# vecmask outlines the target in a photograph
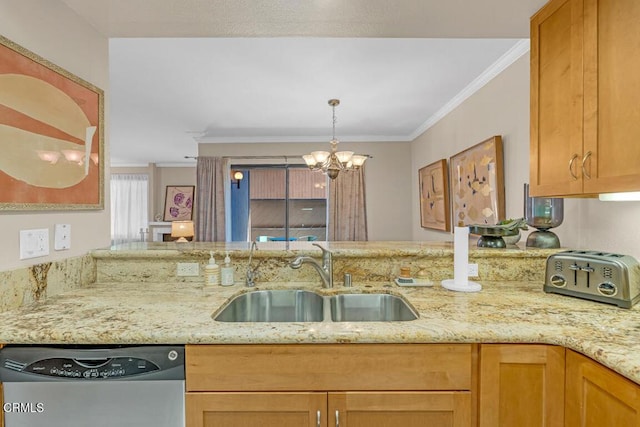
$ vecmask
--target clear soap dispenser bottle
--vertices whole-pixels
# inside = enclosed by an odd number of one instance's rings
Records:
[[[221,269],[221,286],[230,286],[234,284],[234,269],[231,263],[231,261],[228,250],[224,259],[224,265]]]
[[[215,259],[213,256],[213,251],[210,251],[210,256],[209,263],[205,267],[205,286],[209,286],[218,285],[220,282],[220,267],[216,264]]]

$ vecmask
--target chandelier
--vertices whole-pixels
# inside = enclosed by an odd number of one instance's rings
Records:
[[[330,142],[331,146],[331,151],[314,151],[308,154],[302,156],[307,166],[314,171],[321,171],[327,175],[332,179],[335,179],[341,171],[351,171],[359,169],[364,163],[368,156],[364,155],[358,155],[351,151],[337,151],[337,146],[339,142],[335,136],[335,128],[336,122],[335,107],[340,104],[340,100],[336,99],[329,99],[328,104],[332,107],[333,117],[333,136]]]

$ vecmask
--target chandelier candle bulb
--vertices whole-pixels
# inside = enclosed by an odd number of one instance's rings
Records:
[[[443,287],[449,290],[464,292],[476,292],[482,289],[480,284],[468,280],[468,273],[469,227],[454,227],[454,278],[441,281]]]

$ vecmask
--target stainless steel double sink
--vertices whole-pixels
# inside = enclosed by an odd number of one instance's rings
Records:
[[[324,296],[311,291],[303,290],[265,290],[246,293],[234,298],[223,306],[213,320],[224,322],[320,322],[324,321],[343,322],[378,321],[386,322],[391,321],[408,321],[417,319],[418,315],[405,300],[397,296],[381,293],[343,294],[328,296]]]

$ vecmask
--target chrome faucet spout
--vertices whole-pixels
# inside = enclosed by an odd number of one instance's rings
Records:
[[[323,251],[322,265],[317,262],[314,258],[307,256],[299,256],[290,262],[289,266],[293,269],[297,269],[301,268],[303,264],[309,264],[317,271],[321,278],[324,288],[333,288],[333,280],[332,257],[331,252],[317,244],[312,244],[318,247]]]
[[[258,270],[263,260],[260,260],[255,266],[252,266],[253,257],[254,251],[257,251],[258,249],[256,241],[253,241],[250,248],[249,259],[246,274],[246,278],[245,285],[248,287],[255,287],[255,280],[258,275]]]

